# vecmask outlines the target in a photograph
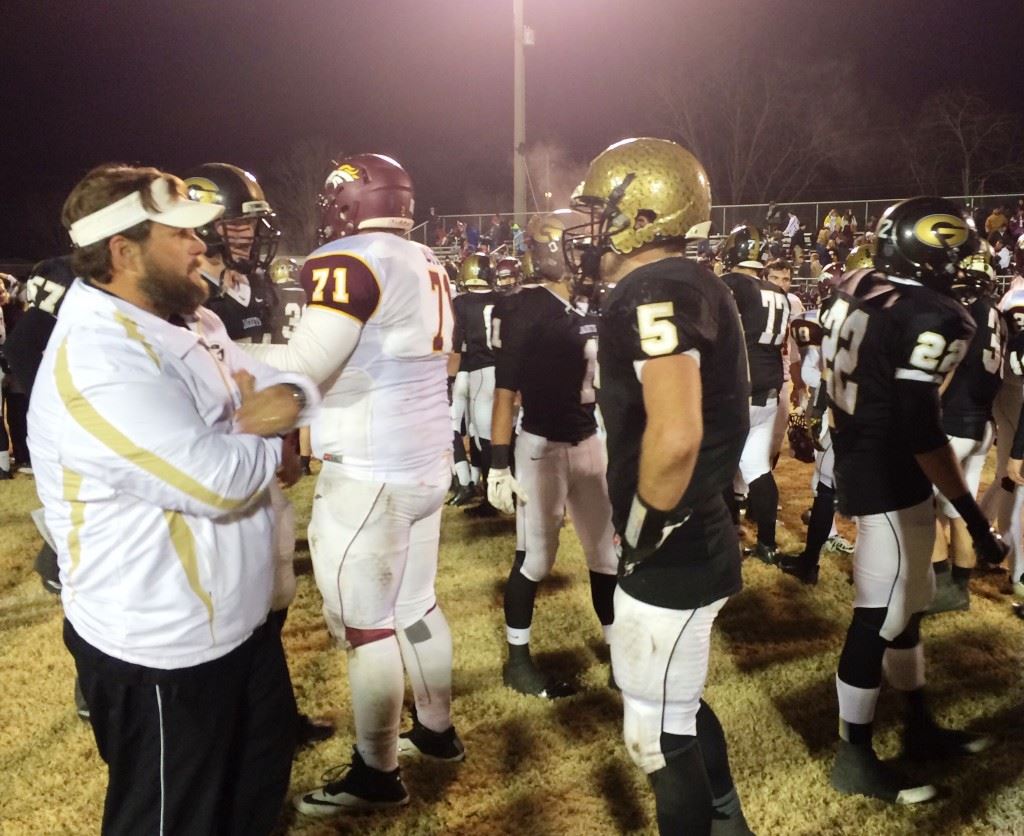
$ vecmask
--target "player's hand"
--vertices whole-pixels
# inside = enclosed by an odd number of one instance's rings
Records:
[[[285,385],[275,385],[259,391],[255,390],[255,379],[249,372],[239,371],[233,375],[241,396],[241,405],[235,414],[236,427],[240,432],[267,437],[277,436],[289,431],[296,425],[300,411],[300,406],[296,398],[292,387]]]
[[[1010,547],[994,529],[989,528],[988,531],[973,538],[974,549],[978,558],[982,561],[991,565],[998,565],[1009,555]]]
[[[518,496],[519,500],[525,504],[529,500],[509,468],[496,469],[492,467],[488,472],[487,483],[487,498],[489,503],[503,513],[512,514],[515,510],[515,503],[514,494]]]
[[[1022,465],[1024,465],[1024,460],[1011,458],[1008,462],[1007,471],[1008,477],[1017,485],[1024,485],[1024,475],[1022,475]]]

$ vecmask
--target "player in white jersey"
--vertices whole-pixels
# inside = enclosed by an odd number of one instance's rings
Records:
[[[448,273],[430,249],[400,237],[412,224],[412,183],[398,162],[380,155],[365,154],[344,158],[329,175],[320,198],[322,246],[305,260],[300,279],[309,299],[307,308],[288,346],[251,346],[253,354],[282,369],[304,369],[324,390],[323,410],[312,426],[313,454],[324,462],[316,487],[309,533],[312,561],[329,629],[347,650],[356,738],[351,768],[336,780],[294,799],[299,812],[318,816],[403,805],[409,800],[398,769],[398,751],[460,761],[465,752],[450,720],[452,637],[434,594],[442,503],[450,480],[451,434],[446,387],[447,357],[451,350],[452,308]],[[413,729],[398,738],[403,696],[403,662],[412,682],[415,704]]]

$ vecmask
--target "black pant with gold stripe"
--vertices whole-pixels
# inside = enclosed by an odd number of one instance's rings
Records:
[[[131,664],[106,655],[84,641],[65,620],[64,639],[75,660],[100,755],[108,765],[109,778],[103,818],[102,834],[187,834],[191,836],[259,836],[273,831],[288,787],[294,744],[294,699],[278,630],[265,623],[244,643],[220,659],[189,668],[165,670]]]

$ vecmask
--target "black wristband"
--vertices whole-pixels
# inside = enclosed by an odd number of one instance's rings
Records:
[[[972,537],[990,532],[990,524],[981,511],[974,498],[969,492],[955,499],[950,500],[951,504],[961,517]]]
[[[1010,477],[1007,476],[1002,478],[1001,483],[1000,483],[1003,490],[1010,493],[1015,493],[1016,485]]]
[[[634,496],[623,534],[623,539],[630,547],[638,549],[649,549],[657,546],[660,542],[666,525],[669,521],[670,512],[661,511],[650,506],[637,493]]]
[[[491,445],[491,461],[490,465],[492,469],[508,469],[510,462],[510,445],[506,444]]]

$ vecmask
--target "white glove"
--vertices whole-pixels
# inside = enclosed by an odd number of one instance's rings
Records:
[[[509,468],[497,469],[491,468],[488,474],[487,483],[487,496],[489,503],[503,513],[512,514],[515,510],[515,501],[512,494],[516,494],[521,502],[526,503],[527,497],[519,484],[512,474]]]

